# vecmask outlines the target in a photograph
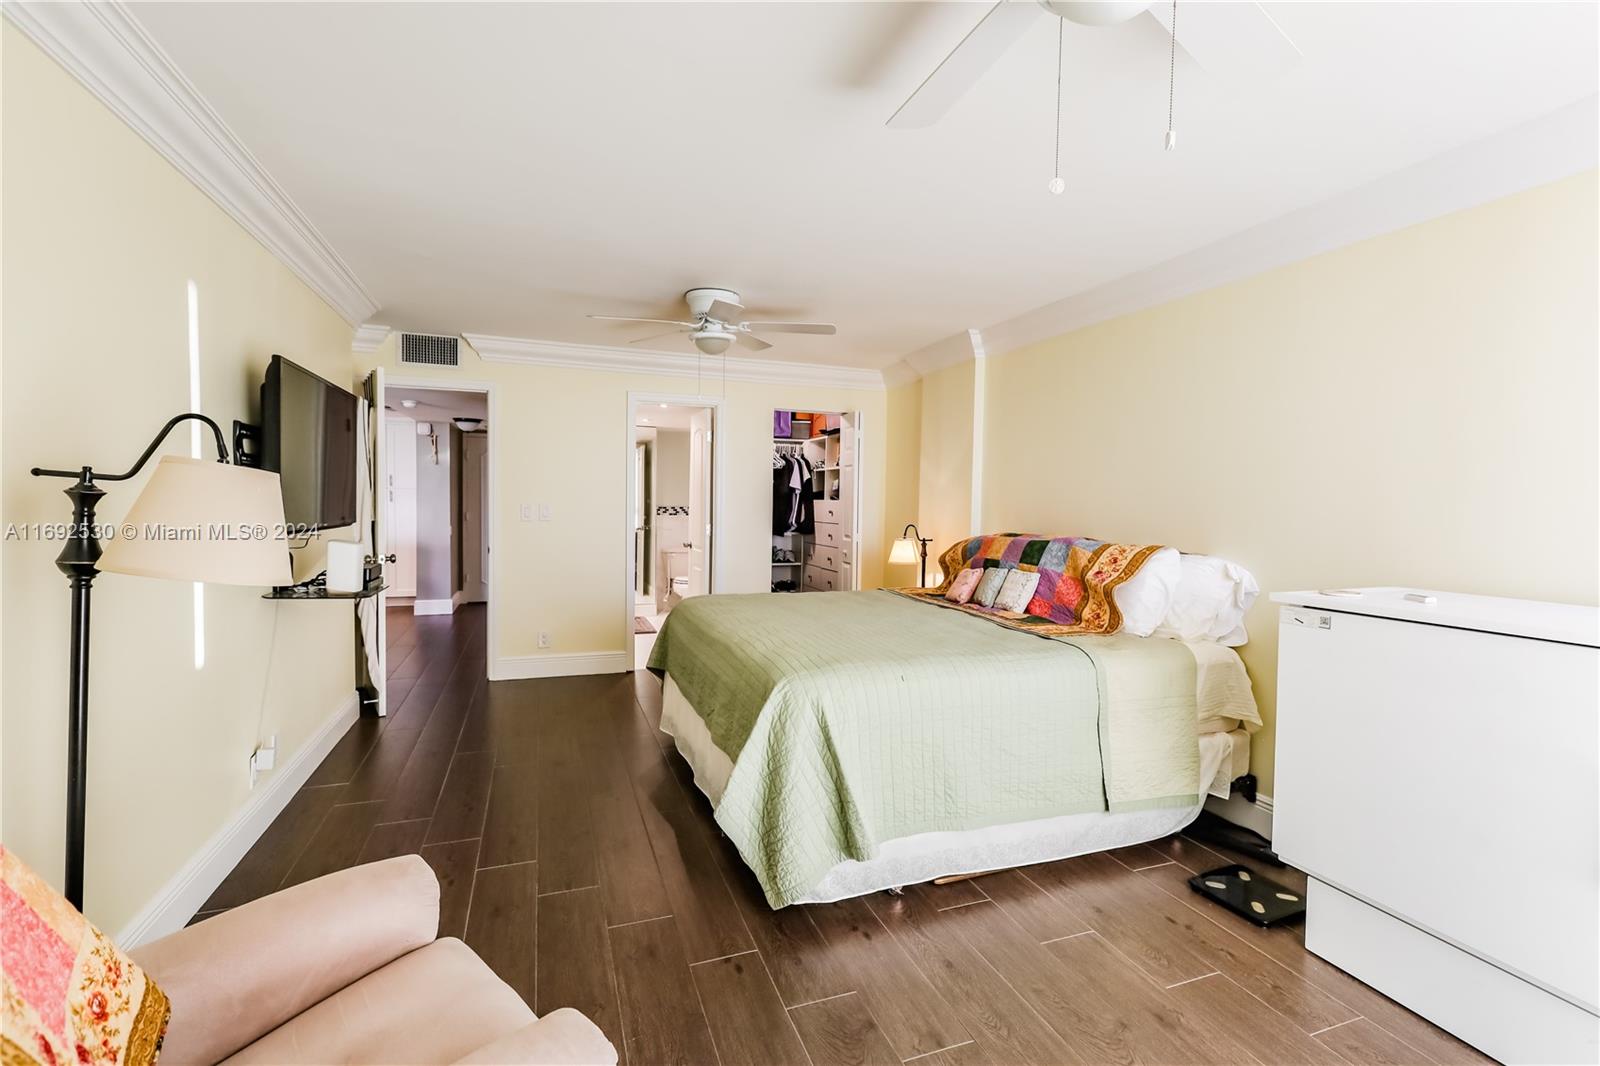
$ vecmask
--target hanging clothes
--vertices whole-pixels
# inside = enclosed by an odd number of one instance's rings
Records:
[[[814,534],[814,504],[816,497],[813,485],[813,467],[804,457],[797,455],[782,456],[781,466],[775,461],[773,479],[773,534],[779,536],[791,533]]]

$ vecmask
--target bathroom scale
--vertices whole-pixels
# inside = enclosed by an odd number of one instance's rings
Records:
[[[1242,865],[1235,864],[1198,874],[1188,880],[1188,884],[1197,892],[1257,925],[1267,927],[1302,918],[1305,912],[1305,903],[1303,894],[1257,873]]]

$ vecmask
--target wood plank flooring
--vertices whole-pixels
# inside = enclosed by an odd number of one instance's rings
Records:
[[[1482,1063],[1485,1057],[1306,951],[1298,928],[1259,929],[1191,893],[1186,877],[1237,858],[1181,837],[969,880],[823,905],[771,911],[666,737],[658,731],[661,686],[647,674],[486,683],[483,609],[472,606],[446,618],[390,612],[391,715],[357,722],[212,897],[196,920],[297,882],[361,862],[403,853],[420,853],[441,880],[441,935],[462,937],[540,1013],[571,1005],[596,1020],[628,1063],[969,1066],[1002,1063]]]

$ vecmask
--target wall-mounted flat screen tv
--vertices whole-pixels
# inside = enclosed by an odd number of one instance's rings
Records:
[[[350,525],[356,521],[357,451],[357,397],[279,355],[273,355],[261,391],[262,425],[261,438],[261,466],[280,474],[286,523],[306,531]]]

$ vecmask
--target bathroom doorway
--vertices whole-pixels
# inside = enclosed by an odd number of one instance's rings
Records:
[[[635,668],[644,666],[667,615],[686,598],[710,593],[714,586],[716,407],[712,402],[662,397],[630,397],[629,511],[631,530],[629,559],[630,637]]]

